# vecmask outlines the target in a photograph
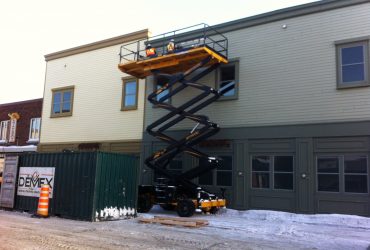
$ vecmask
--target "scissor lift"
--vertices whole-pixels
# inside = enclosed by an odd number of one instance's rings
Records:
[[[185,217],[192,216],[196,209],[213,213],[226,205],[226,200],[206,191],[191,180],[211,170],[220,166],[221,159],[207,155],[195,148],[197,144],[216,134],[220,128],[216,123],[210,121],[207,116],[196,113],[209,105],[233,87],[233,85],[221,90],[196,82],[201,78],[215,70],[219,65],[228,63],[228,41],[226,37],[206,24],[202,24],[174,31],[132,43],[123,45],[120,51],[120,60],[119,69],[123,72],[139,78],[143,78],[152,75],[166,79],[166,83],[156,89],[148,96],[148,100],[156,107],[168,110],[166,114],[151,124],[147,126],[146,130],[149,134],[162,141],[168,143],[167,147],[155,152],[145,160],[145,164],[157,174],[163,177],[157,179],[156,185],[139,186],[138,212],[148,212],[154,204],[159,204],[165,209],[176,209],[179,215]],[[198,166],[180,174],[175,174],[168,170],[169,164],[175,157],[183,152],[204,160],[207,164]],[[169,136],[166,131],[186,119],[191,120],[196,126],[185,136],[179,139]],[[175,106],[168,101],[172,97],[189,88],[195,89],[194,94],[190,99],[179,105]]]

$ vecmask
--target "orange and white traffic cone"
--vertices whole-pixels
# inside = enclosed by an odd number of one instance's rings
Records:
[[[49,199],[49,185],[42,185],[40,191],[40,196],[38,204],[37,215],[41,217],[48,217]]]

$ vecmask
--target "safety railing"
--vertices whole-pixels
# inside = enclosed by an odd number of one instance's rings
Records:
[[[120,63],[124,64],[129,62],[145,60],[149,58],[147,55],[146,50],[149,46],[155,49],[155,55],[160,56],[172,53],[179,53],[191,49],[201,47],[207,47],[218,53],[226,58],[228,57],[228,38],[209,25],[203,23],[176,30],[137,41],[125,44],[120,47]],[[168,51],[168,45],[171,41],[174,45],[174,51]]]

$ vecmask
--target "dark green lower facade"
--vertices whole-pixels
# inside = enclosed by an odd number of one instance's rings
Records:
[[[24,154],[20,156],[18,173],[21,168],[26,169],[32,169],[33,174],[27,177],[32,177],[32,181],[27,181],[29,187],[34,186],[40,188],[39,172],[41,168],[54,168],[54,175],[48,177],[55,180],[50,185],[53,194],[49,201],[48,215],[54,215],[74,219],[92,221],[97,221],[123,219],[132,216],[136,216],[136,210],[138,170],[138,158],[133,156],[115,153],[97,152],[78,152],[70,153],[40,153]],[[26,196],[22,193],[15,196],[15,209],[32,213],[36,213],[38,205],[38,195]],[[18,188],[19,190],[20,181],[18,181]]]
[[[224,128],[210,140],[199,145],[200,150],[224,159],[223,167],[194,180],[208,190],[219,193],[221,187],[226,188],[226,197],[229,202],[228,207],[241,210],[248,209],[267,209],[300,213],[338,213],[370,216],[370,169],[369,165],[370,149],[370,120],[360,122],[350,122],[298,125],[235,128]],[[144,133],[141,162],[141,183],[146,184],[153,183],[154,173],[144,165],[144,159],[154,151],[166,147],[163,143],[154,140],[148,135]],[[172,171],[185,171],[197,165],[199,160],[187,155],[181,155],[171,166]],[[169,133],[175,137],[183,136],[190,131],[174,131]]]

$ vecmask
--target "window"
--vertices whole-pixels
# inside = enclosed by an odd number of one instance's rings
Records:
[[[367,158],[363,156],[346,156],[348,157],[344,157],[344,182],[345,192],[356,193],[366,193],[368,192],[367,187],[368,170],[367,169]]]
[[[293,190],[293,156],[278,156],[262,155],[257,156],[252,156],[252,188],[263,189],[268,189],[272,188],[276,190]]]
[[[39,141],[40,134],[41,118],[32,118],[30,124],[29,138],[29,142],[36,141],[36,142]]]
[[[270,180],[269,180],[271,168],[271,157],[267,156],[253,156],[252,161],[252,187],[255,188],[269,188],[270,186]]]
[[[327,157],[323,158],[318,158],[317,168],[318,180],[318,190],[321,191],[335,192],[339,192],[339,159],[336,157]]]
[[[160,89],[161,88],[167,83],[168,83],[168,79],[165,77],[161,76],[157,76],[155,80],[155,86],[156,90]],[[158,94],[156,99],[158,102],[161,98],[170,93],[170,89],[165,89],[159,95]],[[170,102],[170,98],[169,97],[168,99],[164,100],[165,104],[166,103]]]
[[[10,125],[10,120],[5,120],[7,121],[1,121],[0,124],[0,142],[7,142],[8,138],[9,129]]]
[[[238,82],[239,81],[238,77],[239,73],[238,61],[232,61],[225,65],[222,65],[218,68],[217,73],[216,82],[217,80],[217,88],[221,91],[226,91],[221,98],[221,100],[224,99],[235,99],[237,98]]]
[[[213,185],[214,182],[213,181],[214,177],[212,176],[214,175],[212,170],[201,175],[198,179],[198,183],[201,185]],[[199,164],[202,165],[207,164],[207,161],[202,159],[200,161],[199,159]]]
[[[167,171],[171,174],[175,175],[179,175],[182,173],[183,169],[183,154],[179,154],[181,155],[177,155],[174,159],[172,159],[167,167]],[[154,181],[155,181],[159,178],[167,178],[158,173],[155,170],[154,175]]]
[[[121,110],[133,110],[137,109],[138,95],[138,83],[136,79],[125,79],[127,80],[123,80],[123,82],[122,105]]]
[[[275,156],[274,159],[274,189],[279,189],[292,190],[293,188],[293,157],[291,156]]]
[[[219,186],[231,186],[232,184],[232,157],[230,156],[220,156],[220,158],[222,158],[221,166],[220,167],[216,169],[216,184]]]
[[[357,42],[341,44],[337,44],[337,82],[338,88],[343,88],[363,86],[369,86],[369,58],[368,41],[360,41],[362,42]]]
[[[368,193],[368,165],[367,156],[355,155],[348,155],[344,156],[321,156],[317,158],[317,190],[323,192],[358,193]]]
[[[52,92],[52,108],[51,117],[57,117],[70,116],[72,115],[73,101],[74,91],[74,87],[67,87],[65,88],[53,89]]]
[[[169,172],[172,174],[176,175],[180,175],[182,173],[183,167],[182,157],[180,156],[176,157],[170,162],[170,163],[168,167]]]
[[[217,156],[223,160],[219,163],[221,163],[219,167],[213,170],[207,172],[199,177],[198,182],[201,185],[207,185],[228,186],[232,186],[232,167],[233,163],[232,160],[232,156],[228,155],[219,155],[221,156]],[[207,160],[203,159],[202,158],[199,162],[200,165],[205,164],[207,164]]]

